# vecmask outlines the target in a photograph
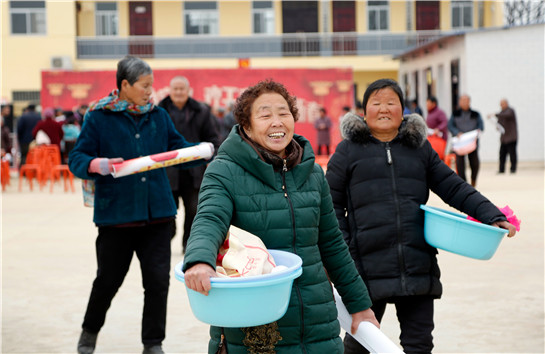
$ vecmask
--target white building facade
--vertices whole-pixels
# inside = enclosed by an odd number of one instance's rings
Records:
[[[488,113],[496,113],[500,111],[499,100],[505,97],[517,115],[519,138],[517,148],[519,161],[545,161],[544,139],[545,135],[545,24],[473,31],[448,36],[400,55],[399,81],[407,96],[407,100],[417,99],[426,116],[426,98],[430,95],[437,97],[439,106],[449,117],[456,106],[460,95],[467,94],[471,97],[471,108],[481,113],[485,128],[480,140],[479,155],[483,162],[497,161],[499,154],[499,135],[493,120],[487,119]]]

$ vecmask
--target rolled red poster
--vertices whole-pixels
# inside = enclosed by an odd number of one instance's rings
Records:
[[[210,159],[214,153],[214,146],[210,143],[204,142],[197,145],[189,147],[141,157],[124,161],[113,165],[113,169],[112,174],[114,178],[117,178],[129,175],[143,172],[189,162],[201,159]]]

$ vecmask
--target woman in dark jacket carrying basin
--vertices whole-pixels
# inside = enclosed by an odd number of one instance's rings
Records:
[[[373,304],[372,308],[378,320],[382,319],[387,303],[395,303],[401,330],[400,340],[405,353],[431,353],[433,347],[432,332],[434,327],[433,316],[433,301],[442,295],[439,269],[436,258],[437,250],[426,243],[423,232],[424,215],[419,205],[427,203],[430,189],[451,206],[486,223],[507,229],[510,237],[515,235],[515,227],[506,221],[506,217],[488,200],[453,172],[447,165],[442,162],[427,140],[427,126],[419,115],[413,114],[403,117],[403,94],[397,82],[387,79],[382,79],[370,84],[363,97],[364,119],[348,113],[341,122],[341,130],[344,139],[338,146],[329,162],[326,177],[331,189],[332,198],[341,229],[357,268],[368,288]],[[365,349],[348,334],[345,338],[345,353],[365,353]]]
[[[192,227],[184,262],[185,282],[190,289],[206,294],[211,289],[210,278],[216,276],[215,269],[217,254],[231,224],[258,236],[268,248],[292,252],[303,259],[303,274],[294,281],[287,313],[277,321],[278,331],[272,338],[280,339],[267,344],[278,353],[342,353],[343,347],[334,299],[328,276],[336,287],[353,319],[352,328],[354,332],[361,321],[369,321],[377,325],[365,285],[358,274],[344,241],[334,212],[328,185],[321,167],[315,163],[314,153],[308,140],[293,133],[298,114],[295,98],[280,84],[273,81],[263,81],[245,90],[237,100],[234,114],[238,122],[219,149],[217,157],[207,168],[200,191],[198,211]],[[216,353],[220,344],[220,336],[223,331],[228,353],[257,352],[249,341],[255,332],[251,329],[212,327],[208,353]]]

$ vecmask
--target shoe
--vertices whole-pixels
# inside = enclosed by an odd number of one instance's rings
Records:
[[[504,174],[504,171],[499,171],[495,173],[498,175],[503,174]]]
[[[156,345],[144,346],[144,350],[143,350],[142,354],[164,354],[164,351],[162,350],[162,346],[159,344]]]
[[[83,330],[81,334],[79,339],[77,348],[78,354],[91,354],[94,352],[96,344],[98,333],[91,333],[85,330]]]

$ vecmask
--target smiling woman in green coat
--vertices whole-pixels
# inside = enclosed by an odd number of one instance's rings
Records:
[[[208,166],[200,191],[198,211],[192,227],[184,262],[185,281],[189,288],[207,295],[210,288],[210,277],[215,276],[216,256],[231,224],[260,237],[267,248],[293,252],[303,259],[303,274],[294,281],[287,313],[277,321],[280,340],[270,344],[277,353],[343,353],[343,348],[336,308],[328,276],[336,287],[353,318],[352,331],[356,330],[361,321],[369,321],[378,326],[365,285],[359,276],[343,239],[334,211],[328,185],[321,167],[315,163],[312,147],[305,137],[294,135],[294,126],[298,116],[295,98],[289,94],[283,85],[272,81],[263,81],[243,92],[237,100],[234,113],[238,122],[220,148],[216,159]],[[209,354],[218,351],[222,331],[228,353],[256,352],[247,341],[251,335],[249,329],[212,327]]]

